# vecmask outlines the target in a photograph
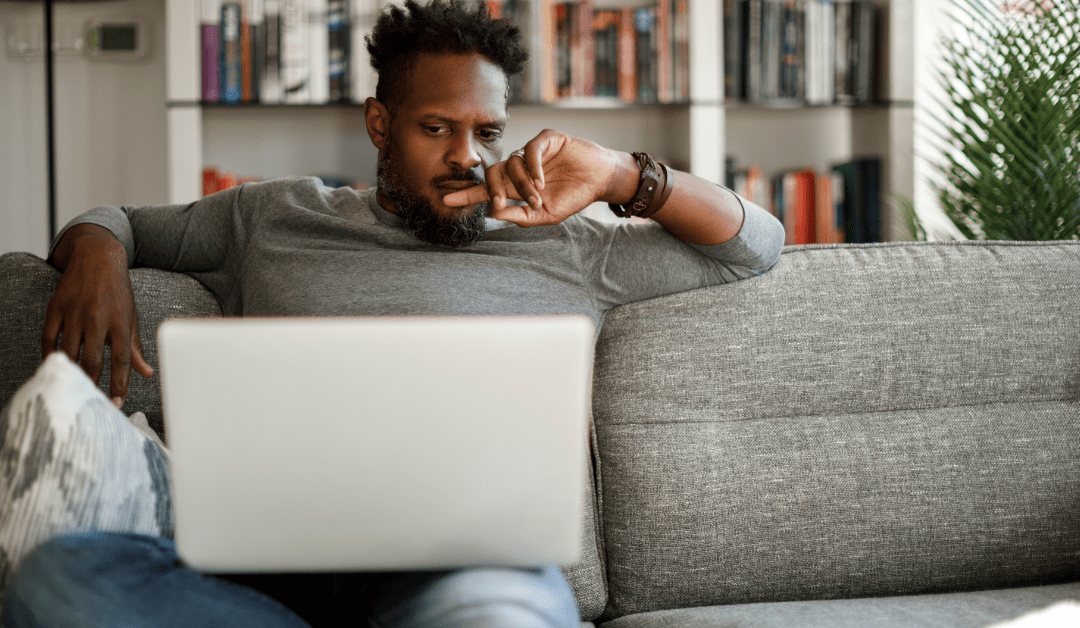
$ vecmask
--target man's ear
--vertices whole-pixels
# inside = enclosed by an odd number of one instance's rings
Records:
[[[385,149],[386,141],[390,131],[390,115],[388,110],[384,104],[372,97],[368,97],[365,101],[364,113],[367,130],[370,138],[375,147],[381,151]]]

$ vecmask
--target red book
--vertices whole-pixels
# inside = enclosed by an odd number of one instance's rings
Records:
[[[207,196],[214,193],[218,190],[218,172],[216,168],[210,167],[205,167],[203,170],[203,196]]]
[[[802,170],[794,173],[795,186],[794,211],[795,244],[811,244],[816,242],[815,232],[816,178],[815,172],[811,170]]]
[[[627,103],[635,102],[637,98],[636,40],[634,26],[633,9],[629,7],[623,7],[619,10],[618,33],[618,91],[620,99]]]
[[[252,75],[253,69],[252,65],[251,44],[251,26],[248,11],[248,2],[243,2],[242,7],[240,27],[241,95],[242,102],[250,102],[253,100],[252,82]]]

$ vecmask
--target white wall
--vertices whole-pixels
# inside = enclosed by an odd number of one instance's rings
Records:
[[[58,227],[93,206],[164,203],[166,199],[164,28],[164,0],[117,0],[87,3],[59,3],[54,7],[55,39],[61,48],[72,48],[90,19],[140,17],[150,24],[151,55],[138,61],[101,61],[82,53],[58,53],[55,64],[57,213]],[[49,238],[45,114],[45,71],[43,55],[23,59],[6,48],[0,51],[0,252],[29,251],[44,256]],[[19,3],[0,1],[0,20],[6,41],[12,36],[29,39],[42,36],[44,28],[43,3]]]

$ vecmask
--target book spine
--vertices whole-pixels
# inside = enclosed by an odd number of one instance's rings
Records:
[[[657,84],[657,76],[655,12],[652,8],[637,8],[634,13],[637,86],[637,103],[658,103]]]
[[[813,170],[803,170],[794,174],[795,188],[794,208],[795,220],[795,244],[811,244],[816,242],[816,176]]]
[[[867,158],[859,161],[860,179],[860,198],[862,206],[863,232],[864,242],[881,242],[880,193],[881,160],[877,158]]]
[[[247,103],[252,102],[252,82],[251,34],[249,17],[250,5],[250,0],[240,0],[240,51],[241,101]]]
[[[592,29],[594,37],[595,61],[595,81],[594,94],[599,97],[618,97],[618,52],[617,48],[619,15],[617,11],[611,10],[596,10],[593,16],[593,24]]]
[[[220,98],[220,34],[221,0],[203,0],[201,8],[200,25],[201,49],[201,72],[202,100],[209,102],[218,102]]]
[[[816,188],[815,211],[814,219],[815,225],[815,242],[825,244],[834,243],[835,232],[834,234],[835,210],[833,204],[832,177],[827,174],[816,177],[815,184]]]
[[[689,0],[675,0],[673,8],[674,12],[673,26],[674,30],[673,56],[674,88],[674,100],[678,102],[690,102],[690,70],[689,66],[690,44],[690,29]]]
[[[378,11],[378,0],[352,0],[348,6],[349,16],[350,48],[352,52],[349,69],[350,77],[350,98],[355,102],[363,102],[366,98],[375,96],[377,76],[371,65],[364,38],[372,30]]]
[[[328,0],[327,9],[329,80],[329,100],[333,102],[349,100],[349,87],[348,80],[349,76],[348,65],[350,61],[350,33],[347,27],[346,12],[346,0]]]
[[[281,11],[281,66],[284,97],[285,102],[291,104],[302,104],[311,102],[309,31],[307,27],[307,0],[282,0]]]
[[[565,98],[572,95],[572,6],[566,2],[558,2],[553,5],[555,38],[553,42],[555,55],[555,69],[556,73],[555,86],[555,97],[560,98]]]
[[[220,66],[219,70],[221,86],[220,90],[221,102],[233,104],[241,102],[242,95],[241,38],[241,20],[242,8],[239,2],[227,2],[222,4],[220,31],[221,39]]]
[[[852,104],[854,101],[851,71],[853,66],[852,52],[851,21],[851,11],[852,5],[850,0],[835,0],[834,4],[835,12],[835,99],[836,104]]]
[[[746,36],[745,97],[748,102],[757,103],[762,102],[764,97],[762,85],[763,73],[762,45],[763,41],[763,8],[764,0],[747,0],[746,15]]]
[[[280,71],[280,27],[281,23],[280,4],[279,0],[265,0],[264,7],[263,36],[264,40],[263,49],[264,54],[260,96],[262,102],[269,104],[275,104],[282,101],[282,91]]]
[[[536,98],[536,92],[534,88],[537,64],[536,55],[530,51],[530,62],[526,64],[524,71],[510,78],[510,103],[530,102]],[[530,2],[526,0],[505,0],[501,5],[502,17],[511,21],[518,27],[525,45],[532,47],[532,39],[535,35],[529,30],[532,23]]]
[[[311,78],[311,103],[325,103],[329,101],[330,91],[329,34],[327,19],[327,0],[309,0],[308,26],[310,46],[309,50],[311,66],[310,74]]]
[[[855,103],[862,104],[872,102],[874,95],[874,80],[876,60],[875,48],[876,38],[877,10],[875,5],[868,0],[859,0],[852,3],[852,17],[854,61],[853,99]]]
[[[745,0],[724,0],[723,9],[724,49],[724,98],[727,103],[736,103],[744,98],[742,82],[740,77],[742,68],[745,62],[742,52],[742,43],[741,39],[744,31],[744,26],[739,18],[740,7],[746,6]]]
[[[265,44],[265,0],[247,0],[248,21],[249,25],[250,61],[250,102],[262,102],[262,81],[266,61]]]
[[[657,5],[655,10],[656,18],[655,34],[656,39],[657,93],[658,102],[669,103],[674,100],[673,75],[672,68],[672,51],[673,43],[671,15],[672,11],[672,0],[657,0]]]
[[[629,7],[621,7],[619,11],[618,34],[618,94],[621,100],[630,103],[635,102],[637,98],[636,43],[633,9]]]

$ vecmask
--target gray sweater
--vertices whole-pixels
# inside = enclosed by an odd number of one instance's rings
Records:
[[[95,208],[68,224],[93,223],[110,229],[125,246],[131,267],[151,267],[186,273],[196,278],[216,295],[226,315],[268,316],[467,315],[586,314],[599,326],[604,311],[620,304],[754,276],[770,268],[778,260],[784,241],[783,228],[768,212],[742,199],[745,219],[737,237],[717,246],[683,244],[657,224],[612,224],[575,216],[556,226],[526,228],[489,219],[487,234],[468,248],[450,249],[420,242],[402,229],[399,217],[378,206],[374,190],[330,189],[315,178],[305,177],[246,184],[204,198],[188,205]]]

